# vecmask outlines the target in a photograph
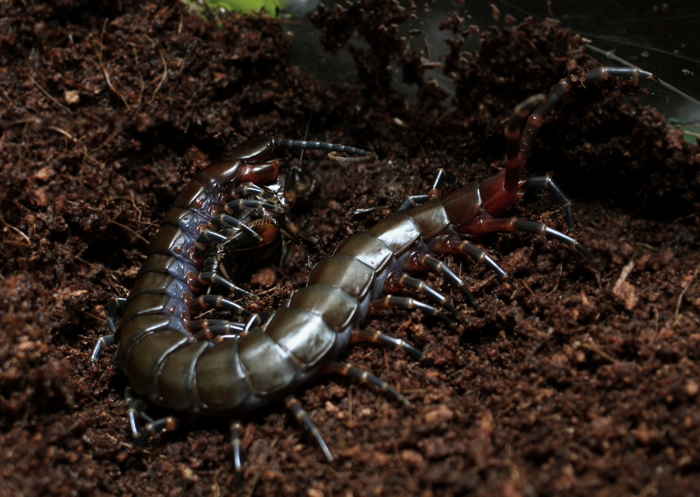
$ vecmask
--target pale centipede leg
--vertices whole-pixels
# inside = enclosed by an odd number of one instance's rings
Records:
[[[126,308],[127,298],[123,297],[118,297],[113,300],[107,313],[106,322],[109,328],[112,333],[101,337],[96,343],[91,356],[91,365],[95,366],[103,352],[104,348],[114,345],[115,341],[114,337],[116,332],[114,321],[120,311]]]
[[[422,350],[416,348],[407,341],[393,337],[377,331],[372,332],[363,330],[354,330],[351,335],[351,343],[369,342],[393,349],[401,349],[409,356],[420,362],[428,362],[430,361]]]
[[[116,297],[112,302],[108,311],[106,321],[109,328],[112,333],[116,333],[116,328],[114,324],[114,321],[120,311],[122,311],[126,306],[127,298],[123,297]]]
[[[253,314],[244,307],[219,295],[202,295],[188,303],[188,310],[192,313],[205,310],[209,308],[221,309],[225,309],[239,315],[250,316]]]
[[[198,340],[203,339],[211,340],[217,336],[228,335],[238,336],[244,331],[245,324],[221,319],[200,319],[187,322],[187,327],[190,332],[193,333]]]
[[[280,205],[277,205],[260,200],[244,199],[238,199],[230,202],[225,206],[232,211],[238,211],[246,209],[251,209],[260,211],[263,210],[280,214],[285,212],[284,208]]]
[[[153,436],[165,431],[172,431],[178,429],[181,424],[179,418],[172,416],[165,417],[157,420],[154,420],[144,412],[146,403],[141,399],[136,397],[132,394],[131,389],[127,387],[125,393],[125,399],[127,406],[127,412],[133,437],[136,441],[136,445],[140,449],[144,448]],[[146,425],[142,427],[139,426],[138,419],[142,419],[146,421]]]
[[[101,356],[103,351],[105,347],[111,346],[115,344],[114,334],[109,334],[101,337],[97,342],[93,350],[91,358],[91,363],[94,367],[98,361]]]
[[[252,195],[269,200],[273,201],[277,198],[274,192],[269,191],[257,184],[251,182],[247,182],[242,184],[236,188],[231,192],[231,196],[235,199]]]
[[[238,219],[226,214],[222,214],[212,218],[207,224],[209,228],[200,233],[195,242],[195,257],[200,258],[204,256],[211,243],[218,245],[227,241],[228,237],[221,233],[213,229],[215,228],[232,227],[240,230],[251,236],[259,242],[263,241],[261,236],[246,224]]]
[[[386,295],[386,296],[371,303],[371,312],[373,313],[383,309],[386,309],[394,307],[411,310],[417,309],[427,314],[438,318],[453,328],[457,328],[457,324],[436,308],[415,299],[407,297],[401,297],[393,295]]]
[[[306,412],[301,406],[298,400],[294,396],[290,395],[285,398],[285,405],[292,413],[295,418],[299,423],[304,425],[317,442],[329,462],[333,462],[333,457],[325,442],[314,424]]]
[[[207,271],[199,274],[196,279],[192,282],[192,286],[199,290],[207,289],[206,288],[211,285],[217,285],[225,288],[229,292],[237,292],[249,297],[258,298],[253,294],[237,286],[233,283],[222,276],[212,271]]]
[[[373,385],[383,392],[393,397],[400,402],[407,406],[411,406],[411,404],[404,396],[391,386],[379,378],[367,372],[361,370],[347,363],[332,362],[323,367],[324,373],[334,373],[353,378],[358,380],[364,384],[369,384]]]
[[[242,488],[243,478],[242,468],[243,466],[241,446],[241,422],[235,419],[231,424],[230,429],[230,442],[232,447],[233,453],[234,469],[236,477],[236,483],[239,493]]]

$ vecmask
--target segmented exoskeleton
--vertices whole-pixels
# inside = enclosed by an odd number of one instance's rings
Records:
[[[442,198],[439,190],[446,174],[440,174],[429,194],[410,198],[394,213],[366,232],[354,235],[341,242],[333,256],[318,263],[311,272],[307,286],[293,294],[286,306],[263,320],[250,319],[241,332],[221,337],[216,343],[196,341],[188,332],[188,325],[182,318],[163,316],[164,304],[159,303],[158,313],[140,312],[145,307],[138,301],[151,272],[147,269],[139,278],[134,292],[116,337],[119,344],[114,363],[128,375],[133,390],[153,403],[198,415],[225,413],[238,417],[271,402],[282,400],[317,440],[329,461],[333,458],[321,436],[293,394],[300,385],[324,373],[338,373],[372,383],[405,404],[409,403],[400,393],[376,377],[337,360],[353,342],[371,342],[393,348],[400,348],[419,361],[425,358],[423,353],[405,342],[378,332],[370,333],[356,328],[373,312],[389,307],[418,308],[453,324],[453,320],[439,312],[436,306],[442,306],[459,320],[459,314],[446,298],[423,281],[408,274],[433,270],[458,287],[470,300],[474,300],[462,280],[435,256],[439,254],[461,254],[484,262],[504,279],[508,274],[481,250],[466,239],[497,231],[521,231],[548,236],[575,248],[598,266],[598,260],[574,239],[543,224],[498,216],[518,199],[525,188],[549,189],[566,210],[568,227],[573,227],[573,215],[569,200],[548,177],[521,179],[521,174],[542,121],[560,97],[573,87],[570,77],[557,83],[548,97],[536,95],[519,104],[506,128],[507,158],[505,170],[480,183],[469,184]],[[650,73],[630,69],[602,68],[586,72],[586,81],[604,80],[612,75],[653,78]],[[240,479],[241,469],[239,419],[232,424],[235,469]],[[142,439],[159,430],[174,428],[174,417],[149,422]],[[405,288],[421,292],[433,305],[392,294]],[[132,424],[140,407],[137,400],[130,399]],[[159,295],[164,296],[169,285],[158,283]],[[180,265],[181,254],[173,252],[169,257]],[[520,129],[532,111],[521,139]],[[168,234],[168,249],[176,245]],[[165,245],[158,237],[152,246]],[[178,273],[180,285],[186,279]]]
[[[223,308],[240,315],[252,315],[247,309],[219,295],[198,295],[215,286],[251,295],[223,276],[225,272],[220,265],[220,254],[255,248],[258,252],[277,240],[284,211],[284,179],[280,174],[280,162],[272,157],[275,149],[316,149],[353,154],[365,159],[373,157],[371,153],[357,148],[329,143],[266,137],[249,141],[222,154],[195,175],[166,214],[161,228],[147,250],[147,259],[141,268],[129,297],[118,299],[110,311],[107,321],[113,334],[102,337],[97,343],[92,355],[92,363],[96,362],[105,346],[118,345],[114,359],[115,365],[125,373],[134,392],[145,396],[153,403],[174,409],[197,413],[201,410],[200,405],[170,396],[165,383],[157,380],[164,372],[185,375],[193,373],[193,362],[174,372],[162,364],[175,350],[191,352],[198,350],[197,357],[214,345],[210,342],[197,340],[204,337],[243,329],[243,325],[222,320],[191,320],[191,313],[211,307]],[[142,415],[140,401],[127,391],[132,433],[142,441],[163,424],[157,422],[141,431],[137,418]],[[113,323],[119,307],[124,309],[118,330]],[[169,361],[170,367],[182,356],[178,355],[175,361]]]

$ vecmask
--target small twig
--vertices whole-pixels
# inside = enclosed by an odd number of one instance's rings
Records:
[[[373,154],[357,157],[341,157],[337,155],[337,152],[329,152],[328,156],[330,159],[335,160],[341,162],[359,162],[373,160],[377,157]]]
[[[618,362],[616,359],[598,347],[594,345],[583,343],[581,343],[580,346],[597,354],[608,361],[613,364],[617,364]]]
[[[27,246],[31,246],[31,242],[28,236],[23,232],[19,229],[9,224],[4,218],[1,208],[0,209],[0,222],[1,222],[8,228],[13,231],[14,231],[27,241]],[[3,197],[4,199],[4,194]]]
[[[164,68],[163,75],[155,90],[154,91],[152,96],[148,103],[150,104],[155,98],[156,95],[165,81],[168,74],[168,70],[163,50],[159,48],[159,52]]]
[[[143,242],[147,244],[149,243],[149,241],[129,227],[113,220],[109,220],[108,219],[107,224],[114,224],[125,229],[130,232],[139,239],[143,241]]]
[[[102,61],[102,57],[101,46],[98,50],[97,46],[95,49],[95,53],[97,57],[99,65],[102,70],[106,82],[110,90],[118,96],[122,101],[127,109],[130,108],[128,103],[122,93],[117,90],[113,85],[110,78],[107,70]]]
[[[617,295],[619,292],[620,288],[630,274],[634,267],[634,261],[630,260],[627,265],[624,266],[618,279],[615,284],[613,288],[613,293]]]
[[[678,298],[675,311],[675,316],[678,316],[683,297],[686,292],[689,288],[695,279],[700,268],[700,263],[695,269],[690,280],[684,286]]]
[[[563,263],[560,262],[559,267],[559,276],[558,278],[555,286],[551,291],[546,294],[547,297],[552,294],[557,290],[561,280],[563,272]]]
[[[72,114],[72,113],[71,109],[67,107],[62,104],[46,90],[30,75],[28,75],[33,84],[37,86],[41,92],[45,94],[46,96],[60,107],[65,110]]]
[[[47,126],[48,129],[55,131],[65,136],[75,143],[79,140],[76,138],[71,134],[67,131],[61,128],[59,128],[55,126]]]

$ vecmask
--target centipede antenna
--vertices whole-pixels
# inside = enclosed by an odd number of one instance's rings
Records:
[[[559,101],[564,96],[570,92],[574,86],[574,82],[570,76],[561,80],[553,86],[551,92],[547,95],[546,100],[535,109],[530,116],[520,139],[520,171],[522,171],[530,155],[532,146],[545,118]],[[631,68],[609,67],[601,67],[585,72],[585,81],[603,81],[613,76],[657,80],[657,78],[651,72],[645,71],[635,67]],[[520,105],[523,105],[531,99],[528,99]]]
[[[304,136],[304,140],[306,140],[308,136],[312,114],[310,114],[306,124]],[[298,167],[300,170],[302,166],[305,149],[302,148],[300,154],[299,163]]]
[[[283,138],[274,138],[274,144],[276,147],[292,149],[316,149],[325,150],[333,152],[341,152],[349,154],[372,158],[375,156],[372,152],[350,146],[318,141],[294,140]]]

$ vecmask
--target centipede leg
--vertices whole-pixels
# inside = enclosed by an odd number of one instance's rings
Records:
[[[123,297],[116,297],[112,302],[108,311],[106,319],[107,324],[111,332],[114,333],[116,332],[116,328],[114,323],[115,319],[121,310],[122,311],[126,306],[127,298]]]
[[[572,231],[574,228],[574,220],[573,211],[570,200],[552,179],[548,176],[542,177],[534,177],[525,179],[524,188],[530,189],[545,190],[549,191],[562,206],[565,210],[567,219],[567,225],[568,231]]]
[[[412,196],[405,200],[397,210],[398,212],[406,211],[423,204],[435,198],[438,198],[442,196],[441,188],[447,183],[451,184],[456,183],[456,176],[452,173],[444,169],[440,168],[438,172],[431,188],[428,194],[421,194]]]
[[[207,271],[199,274],[195,280],[193,280],[192,285],[196,290],[203,290],[212,285],[217,285],[225,288],[229,292],[237,292],[245,296],[250,297],[257,298],[255,295],[239,287],[224,277],[213,271]]]
[[[285,398],[285,405],[292,413],[295,418],[299,423],[304,425],[317,442],[329,462],[333,462],[333,457],[331,453],[317,428],[312,421],[306,412],[301,406],[298,400],[294,396],[290,395]]]
[[[405,272],[411,273],[423,271],[433,271],[443,276],[463,293],[471,305],[476,307],[477,303],[475,298],[469,290],[463,280],[446,265],[443,262],[429,254],[421,251],[413,251],[407,258],[402,269]]]
[[[240,492],[242,488],[243,478],[243,472],[242,474],[243,464],[241,446],[241,424],[239,420],[234,420],[230,426],[230,442],[232,447],[233,453],[234,469],[236,477],[236,482],[237,488]]]
[[[428,245],[429,249],[436,253],[447,253],[456,254],[469,257],[477,263],[484,263],[487,267],[495,272],[502,281],[508,281],[509,277],[506,271],[500,267],[497,263],[480,248],[466,240],[464,240],[457,236],[452,237],[447,237],[439,239],[433,244]],[[503,231],[494,229],[493,231]]]
[[[238,199],[230,202],[225,206],[232,212],[240,211],[246,209],[251,209],[259,211],[263,210],[279,214],[285,213],[285,209],[281,205],[275,204],[261,200],[245,199]]]
[[[457,324],[436,308],[420,301],[407,297],[401,297],[393,295],[386,295],[386,296],[378,300],[372,302],[370,308],[370,313],[373,314],[381,310],[395,307],[410,310],[418,309],[427,314],[438,318],[452,328],[456,328]]]
[[[244,323],[233,322],[222,319],[199,319],[188,322],[187,326],[188,330],[195,335],[196,340],[203,340],[201,339],[211,340],[217,337],[233,336],[237,336],[244,331],[245,327]]]
[[[424,294],[431,301],[446,308],[458,321],[462,321],[458,312],[445,296],[433,289],[429,284],[424,281],[405,274],[400,275],[392,274],[386,280],[383,289],[383,293],[389,294],[396,291],[408,288]]]
[[[127,412],[133,437],[136,441],[136,445],[140,449],[144,448],[152,437],[160,433],[167,431],[173,431],[179,428],[182,423],[178,417],[170,416],[155,420],[145,413],[146,402],[133,395],[130,388],[127,387],[125,393],[125,401],[127,405]],[[146,425],[141,427],[139,423],[139,419],[146,421]]]
[[[112,333],[101,337],[96,343],[91,356],[91,364],[94,366],[102,355],[104,349],[115,344],[115,338],[116,328],[114,322],[119,312],[126,307],[127,298],[123,297],[118,297],[113,300],[107,313],[106,322],[108,327]]]
[[[500,231],[507,232],[520,231],[543,236],[554,239],[578,251],[587,258],[600,270],[603,269],[597,257],[596,257],[575,239],[565,234],[553,229],[542,223],[524,220],[516,218],[504,218],[502,219],[494,219],[484,220],[483,224],[486,229],[490,231]]]
[[[197,238],[195,242],[195,258],[203,258],[207,250],[212,242],[215,246],[226,242],[229,239],[226,235],[214,230],[213,228],[220,227],[233,227],[239,229],[260,242],[263,241],[262,237],[254,230],[240,220],[226,214],[222,214],[211,219],[208,223],[209,229],[204,230]]]
[[[91,357],[91,363],[94,367],[103,353],[104,348],[111,346],[115,344],[115,336],[116,335],[112,334],[101,336],[98,340],[93,350]]]
[[[237,187],[231,192],[231,196],[235,199],[245,197],[252,195],[271,201],[277,199],[276,194],[255,183],[250,182],[246,182]]]
[[[238,315],[249,316],[253,314],[250,311],[244,307],[219,295],[202,295],[188,303],[188,310],[192,313],[205,310],[209,308],[220,309],[225,309]]]
[[[354,330],[351,335],[351,343],[355,344],[365,342],[373,343],[378,345],[396,350],[401,349],[409,356],[420,362],[429,362],[429,360],[423,351],[415,347],[406,341],[385,334],[377,331]]]
[[[411,406],[411,403],[399,392],[387,383],[372,374],[359,369],[347,363],[335,362],[335,361],[325,365],[322,372],[329,373],[333,373],[359,380],[362,384],[371,384],[383,392],[391,396],[406,406]]]

